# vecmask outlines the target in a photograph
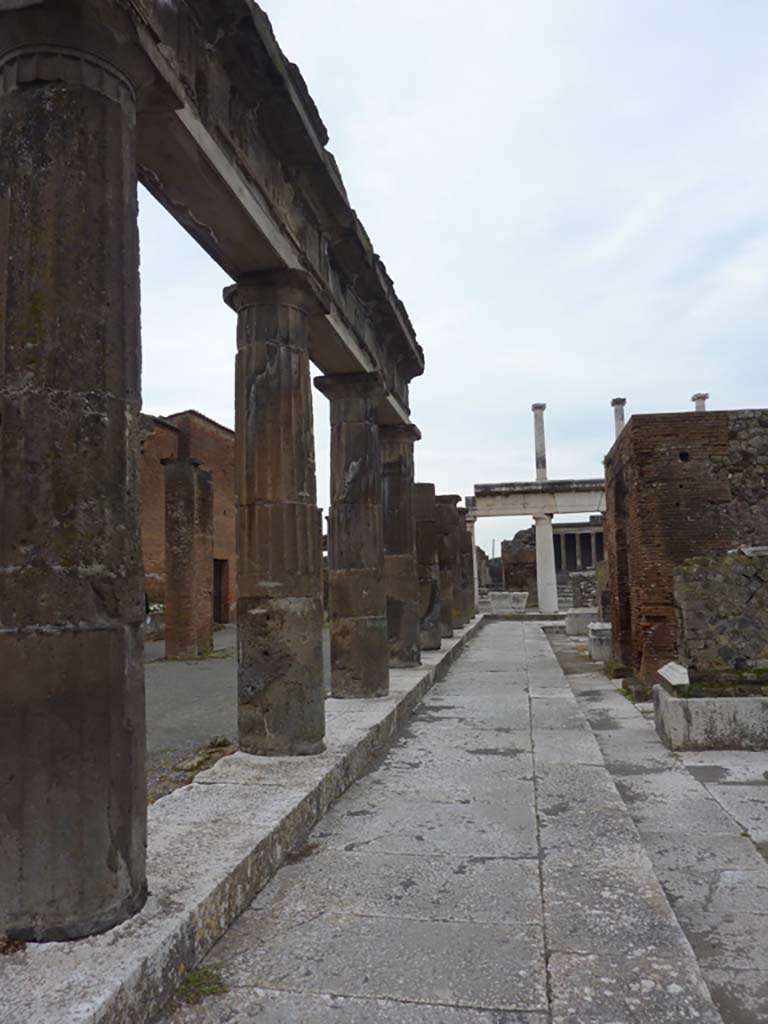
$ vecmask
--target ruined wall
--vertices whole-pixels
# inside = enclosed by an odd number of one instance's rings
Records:
[[[503,573],[503,589],[507,591],[521,592],[528,591],[528,606],[538,606],[536,562],[535,527],[517,532],[511,541],[503,541],[501,546]]]
[[[682,661],[688,666],[692,679],[731,673],[751,673],[756,671],[768,681],[768,547],[748,547],[722,554],[691,559],[674,572],[674,599],[678,611],[680,634],[679,653]]]
[[[633,417],[606,458],[606,547],[610,568],[611,616],[614,628],[614,656],[646,684],[654,681],[657,668],[678,656],[679,627],[673,592],[674,570],[693,557],[727,551],[742,544],[758,544],[768,537],[768,410],[650,415]]]
[[[573,608],[597,607],[597,593],[596,574],[594,570],[575,572],[569,573],[569,580],[572,590]]]
[[[204,468],[211,471],[213,482],[213,559],[226,563],[224,605],[233,621],[236,598],[236,519],[234,485],[234,436],[233,432],[196,412],[188,411],[161,419],[145,417],[145,423],[151,431],[144,443],[143,478],[142,539],[144,549],[145,585],[151,601],[163,602],[165,591],[165,493],[164,474],[160,459],[187,453]]]

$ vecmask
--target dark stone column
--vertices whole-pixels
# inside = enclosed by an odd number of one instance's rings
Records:
[[[236,378],[236,469],[238,557],[238,685],[240,746],[248,752],[268,755],[317,753],[324,749],[324,693],[322,660],[321,539],[320,512],[316,505],[315,463],[306,317],[326,310],[305,274],[295,271],[254,274],[225,290],[225,300],[238,312]]]
[[[197,464],[188,457],[164,460],[165,489],[165,579],[164,630],[166,658],[193,658],[198,654],[197,631],[197,585],[195,528]]]
[[[389,649],[389,664],[394,667],[411,667],[420,664],[420,638],[418,575],[416,557],[415,518],[413,498],[414,478],[414,444],[422,436],[414,425],[385,425],[380,427],[383,481],[384,548],[384,577],[387,607],[387,626]]]
[[[457,554],[457,535],[458,513],[455,506],[459,498],[453,495],[441,495],[436,497],[436,507],[438,516],[439,536],[438,552],[440,575],[441,627],[443,639],[452,637],[457,617],[454,611],[454,603],[459,598],[455,589]]]
[[[331,502],[328,549],[331,657],[332,671],[331,690],[335,697],[371,697],[387,695],[389,686],[383,542],[381,464],[377,407],[383,388],[378,374],[349,374],[316,378],[315,385],[330,401],[331,431]]]
[[[467,522],[467,510],[463,508],[458,510],[461,530],[460,539],[460,562],[462,586],[462,612],[465,625],[474,617],[474,581],[472,547],[472,541]]]
[[[437,650],[441,648],[440,575],[438,555],[439,528],[434,485],[418,483],[414,485],[414,505],[416,524],[416,544],[418,568],[420,643],[422,650]]]
[[[140,344],[134,91],[118,71],[91,55],[47,47],[7,53],[0,61],[0,667],[3,690],[0,732],[0,932],[24,939],[63,940],[98,933],[133,915],[145,902],[146,790],[142,643],[143,579],[140,543],[139,470]],[[22,24],[3,14],[3,32]]]
[[[464,584],[462,568],[462,548],[464,529],[463,523],[460,518],[460,510],[456,507],[461,499],[459,495],[439,495],[436,500],[448,511],[448,521],[451,535],[450,540],[450,570],[452,574],[452,598],[451,602],[452,616],[452,625],[454,629],[461,629],[466,622],[464,602]]]
[[[196,636],[198,656],[205,656],[213,652],[213,585],[214,565],[213,561],[214,545],[213,520],[213,481],[211,472],[198,467],[196,471],[195,506],[195,536],[196,608]]]

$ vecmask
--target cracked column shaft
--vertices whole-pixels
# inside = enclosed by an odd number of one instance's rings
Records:
[[[383,696],[389,692],[389,681],[382,511],[382,471],[377,411],[384,384],[377,373],[336,375],[316,378],[315,385],[330,401],[331,433],[331,500],[328,553],[331,656],[331,690],[335,697],[346,698]]]
[[[383,479],[384,576],[387,607],[387,623],[390,667],[412,667],[421,663],[418,576],[416,554],[414,499],[414,445],[422,436],[414,425],[385,425],[380,427]]]
[[[238,686],[240,746],[246,752],[269,755],[318,753],[324,749],[324,701],[321,586],[322,548],[320,512],[316,505],[315,463],[307,329],[307,317],[324,313],[327,308],[304,272],[287,270],[254,274],[225,290],[225,299],[238,314],[237,335],[235,472],[237,497],[238,577]]]
[[[418,564],[420,638],[421,650],[439,650],[441,645],[440,571],[438,556],[439,528],[434,484],[418,483],[414,487],[414,499],[416,526],[416,545]]]
[[[145,902],[146,805],[144,689],[141,628],[143,613],[139,470],[140,342],[134,89],[122,74],[93,55],[47,46],[13,51],[0,61],[0,401],[0,662],[4,696],[0,722],[0,819],[4,833],[0,863],[0,932],[25,940],[67,940],[102,932],[134,914]]]

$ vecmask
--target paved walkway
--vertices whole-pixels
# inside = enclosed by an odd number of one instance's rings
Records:
[[[220,972],[228,990],[197,1005],[169,1011],[163,1020],[175,1024],[326,1024],[671,1024],[720,1022],[690,947],[667,902],[634,825],[603,762],[598,745],[540,626],[527,623],[494,623],[479,634],[380,763],[336,804],[291,863],[284,867],[212,951],[204,965]]]
[[[585,664],[580,671],[572,661],[575,645],[564,637],[552,637],[558,653],[565,651],[570,683],[590,723],[605,762],[635,824],[671,905],[697,956],[704,978],[726,1024],[760,1024],[768,1020],[768,864],[760,852],[768,838],[768,758],[764,752],[670,752],[658,738],[652,722],[620,693],[615,683]]]

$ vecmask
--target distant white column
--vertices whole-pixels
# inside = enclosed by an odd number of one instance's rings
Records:
[[[583,568],[583,557],[582,534],[578,532],[574,533],[576,556],[576,570],[580,572]]]
[[[597,555],[597,538],[596,534],[593,530],[590,535],[591,552],[592,562],[592,567],[595,568],[598,562]]]
[[[710,397],[709,393],[695,393],[691,399],[694,403],[696,413],[697,412],[706,412],[706,402]]]
[[[615,432],[615,436],[618,437],[622,431],[625,425],[625,414],[626,398],[616,397],[611,400],[611,405],[614,411]]]
[[[568,571],[567,562],[566,534],[561,531],[558,535],[560,545],[561,563],[561,572],[565,573]]]
[[[546,404],[542,403],[533,403],[532,408],[534,415],[535,447],[536,481],[543,481],[547,479],[547,473],[546,450],[543,414],[546,408]]]
[[[555,565],[553,528],[551,515],[534,516],[536,535],[536,555],[537,577],[538,603],[539,611],[545,614],[554,614],[558,612],[558,598]]]

